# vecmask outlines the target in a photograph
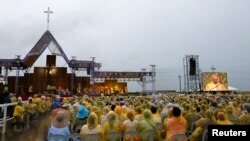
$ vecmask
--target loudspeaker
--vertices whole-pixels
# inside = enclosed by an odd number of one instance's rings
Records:
[[[190,75],[195,75],[196,73],[196,62],[194,58],[190,58],[189,63],[190,63],[189,74]]]
[[[90,75],[90,67],[88,67],[87,70],[87,75]]]
[[[2,67],[0,67],[0,74],[2,74]]]

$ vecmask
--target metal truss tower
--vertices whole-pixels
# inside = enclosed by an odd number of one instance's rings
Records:
[[[156,78],[155,80],[156,72],[156,65],[150,65],[152,70],[151,69],[152,73],[152,79],[151,77],[152,81],[152,94],[155,95],[156,93]]]
[[[143,94],[146,93],[146,76],[144,76],[141,78],[142,80],[141,79],[142,83],[142,88],[143,88],[142,92]],[[146,69],[144,68],[143,67],[142,72],[146,72]]]
[[[200,75],[199,60],[199,56],[197,55],[185,55],[184,59],[183,57],[184,74],[184,92],[186,92],[199,91],[201,90],[200,79]]]

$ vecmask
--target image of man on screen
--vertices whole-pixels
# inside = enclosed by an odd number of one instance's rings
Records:
[[[215,73],[211,75],[211,82],[210,82],[207,84],[206,85],[205,90],[210,91],[226,91],[227,89],[224,84],[221,83],[220,78],[218,74],[219,73]]]

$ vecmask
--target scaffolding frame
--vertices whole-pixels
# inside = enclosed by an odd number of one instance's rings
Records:
[[[188,93],[191,92],[196,91],[200,91],[201,89],[200,75],[199,60],[199,55],[185,55],[185,57],[183,59],[184,75],[184,92]],[[190,61],[189,61],[192,57],[195,61],[196,68],[195,73],[196,74],[192,75],[189,74],[190,70]]]

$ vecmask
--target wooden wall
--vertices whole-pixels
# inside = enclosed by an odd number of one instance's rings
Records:
[[[46,90],[48,85],[53,86],[54,86],[58,89],[60,87],[63,89],[67,89],[71,90],[71,73],[67,73],[67,68],[65,67],[57,67],[52,69],[50,74],[48,68],[46,67],[34,67],[34,73],[25,73],[24,76],[20,76],[19,79],[18,88],[19,94],[21,91],[28,94],[28,90],[29,86],[33,86],[33,92],[36,93],[42,90]],[[80,86],[81,84],[81,88],[89,87],[90,85],[90,77],[78,77],[74,76],[74,88],[77,88],[79,84]],[[15,92],[15,85],[16,77],[14,76],[10,76],[9,75],[8,80],[9,91],[13,93]]]
[[[65,67],[57,67],[50,70],[45,67],[35,67],[34,70],[34,74],[33,81],[34,79],[33,87],[34,91],[38,90],[47,89],[47,87],[48,85],[58,87],[56,88],[61,87],[63,89],[64,89],[68,88],[67,73],[67,68]]]
[[[8,78],[8,82],[9,92],[14,93],[15,92],[15,88],[16,76],[9,76]],[[23,76],[19,76],[18,79],[18,90],[20,93],[21,89],[23,89],[24,85],[24,77]]]

